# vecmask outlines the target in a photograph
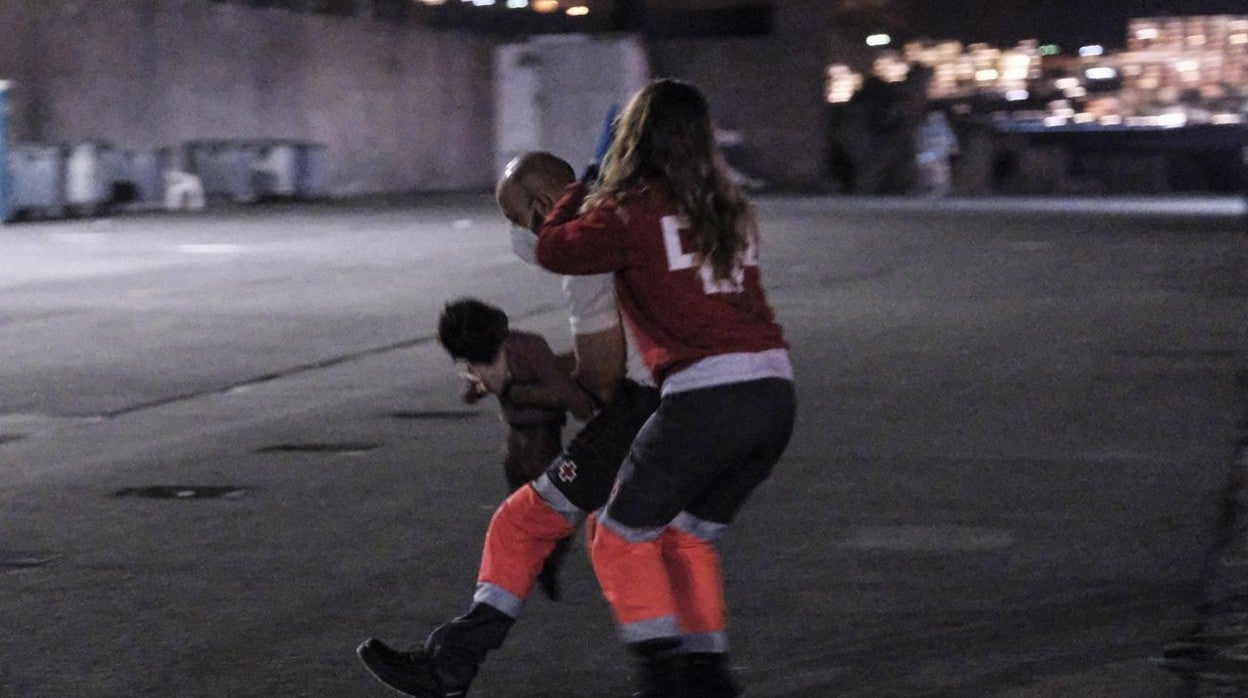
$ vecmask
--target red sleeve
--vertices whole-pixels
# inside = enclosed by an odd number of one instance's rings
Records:
[[[567,188],[539,229],[536,256],[538,263],[549,271],[561,274],[584,275],[612,272],[627,266],[628,256],[628,230],[614,205],[608,204],[600,205],[581,215],[579,210],[586,193],[583,185],[575,182]]]

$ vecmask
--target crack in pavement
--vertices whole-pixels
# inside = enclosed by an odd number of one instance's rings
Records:
[[[100,413],[90,418],[111,419],[212,395],[217,395],[240,389],[272,382],[311,372],[332,368],[364,359],[397,351],[414,348],[437,340],[435,335],[421,335],[381,346],[368,348],[312,362],[297,365],[266,373],[233,383],[154,399]],[[562,303],[539,306],[525,313],[511,315],[513,320],[524,320],[565,308]]]

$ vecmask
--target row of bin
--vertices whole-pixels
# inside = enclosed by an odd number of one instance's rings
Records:
[[[198,175],[208,196],[225,197],[232,201],[245,203],[272,197],[303,199],[319,198],[325,195],[326,148],[322,145],[306,142],[277,140],[255,141],[212,140],[191,142],[185,146],[192,173]]]
[[[116,148],[103,142],[83,142],[67,146],[35,143],[10,144],[6,154],[8,194],[7,218],[76,215],[96,215],[122,203],[154,208],[167,204],[166,188],[170,173],[178,169],[173,148]],[[197,177],[208,199],[247,203],[269,198],[313,199],[325,196],[325,149],[323,145],[294,141],[243,141],[213,140],[186,143],[181,159],[192,174]]]

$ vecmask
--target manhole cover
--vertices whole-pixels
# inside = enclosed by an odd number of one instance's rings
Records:
[[[357,443],[297,443],[295,444],[279,444],[267,446],[257,449],[256,453],[264,454],[269,453],[302,453],[352,455],[360,455],[379,448],[379,444]]]
[[[919,552],[971,552],[1006,548],[1015,544],[1015,538],[1006,530],[957,526],[891,526],[887,527],[867,527],[856,529],[840,543],[842,547],[864,550],[910,551]]]
[[[19,569],[37,567],[44,565],[60,556],[48,553],[38,553],[16,552],[14,553],[0,553],[0,568],[13,569]]]
[[[469,411],[398,411],[387,414],[387,418],[398,420],[436,420],[451,421],[469,419],[478,416],[479,412]]]
[[[122,489],[114,493],[115,497],[126,497],[156,499],[188,500],[197,499],[235,499],[244,495],[247,489],[239,487],[213,486],[142,486]]]

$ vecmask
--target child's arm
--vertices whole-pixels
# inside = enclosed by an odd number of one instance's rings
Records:
[[[583,421],[591,417],[595,409],[593,400],[589,393],[572,378],[567,370],[561,369],[558,359],[544,339],[535,336],[524,352],[509,353],[507,358],[513,374],[521,374],[525,378],[521,380],[508,380],[499,392],[500,396],[515,404],[570,411],[578,419]]]

